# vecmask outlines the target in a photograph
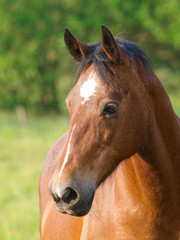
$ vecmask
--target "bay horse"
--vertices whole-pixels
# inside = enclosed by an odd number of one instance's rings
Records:
[[[68,131],[58,139],[49,152],[42,171],[40,181],[40,232],[42,240],[180,240],[180,120],[174,112],[167,94],[159,80],[151,68],[145,53],[134,43],[119,38],[115,38],[109,30],[102,26],[102,41],[95,45],[87,45],[78,40],[66,29],[64,36],[66,45],[70,53],[78,63],[76,76],[78,80],[66,99],[66,103],[70,116],[70,126]]]

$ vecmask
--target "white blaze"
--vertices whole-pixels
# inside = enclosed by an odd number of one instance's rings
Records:
[[[70,136],[68,145],[66,154],[64,159],[63,164],[60,171],[59,176],[60,176],[64,168],[66,163],[67,163],[70,150],[70,146],[73,133],[74,130],[76,126],[76,124],[75,124],[72,129],[71,134]]]
[[[90,96],[91,96],[95,93],[95,89],[97,84],[94,78],[94,71],[92,71],[87,81],[83,83],[83,84],[80,89],[80,95],[82,98],[81,104],[84,104],[88,99],[89,101]]]

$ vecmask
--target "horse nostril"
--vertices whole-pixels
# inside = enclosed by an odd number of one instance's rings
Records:
[[[68,187],[69,188],[66,188],[62,196],[62,200],[66,203],[69,203],[77,199],[78,195],[73,189]]]
[[[57,203],[59,203],[60,199],[60,197],[56,195],[52,194],[54,195],[52,196],[54,201]]]
[[[52,192],[51,188],[49,188],[49,192],[51,196],[56,203],[59,203],[60,199],[60,197]]]

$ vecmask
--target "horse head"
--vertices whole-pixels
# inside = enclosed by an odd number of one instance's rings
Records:
[[[145,102],[146,96],[146,90],[143,84],[138,79],[143,76],[137,69],[137,65],[143,69],[146,61],[142,51],[139,53],[141,60],[144,59],[144,63],[135,61],[132,52],[127,47],[136,48],[138,47],[126,41],[114,38],[111,33],[106,27],[102,27],[102,42],[94,46],[89,46],[74,38],[68,30],[65,30],[64,40],[70,53],[79,64],[78,70],[79,76],[77,83],[71,91],[66,100],[66,105],[70,115],[70,125],[67,137],[56,168],[49,185],[50,193],[57,205],[58,210],[63,213],[67,213],[71,215],[82,216],[88,213],[91,207],[96,189],[113,171],[120,162],[134,154],[142,146],[146,133],[148,122],[148,110]]]

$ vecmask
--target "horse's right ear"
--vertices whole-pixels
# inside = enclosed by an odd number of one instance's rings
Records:
[[[84,58],[86,53],[89,48],[89,46],[85,44],[74,38],[74,36],[66,29],[65,28],[64,35],[64,40],[67,47],[70,53],[73,57],[75,60],[79,62],[80,61]]]

